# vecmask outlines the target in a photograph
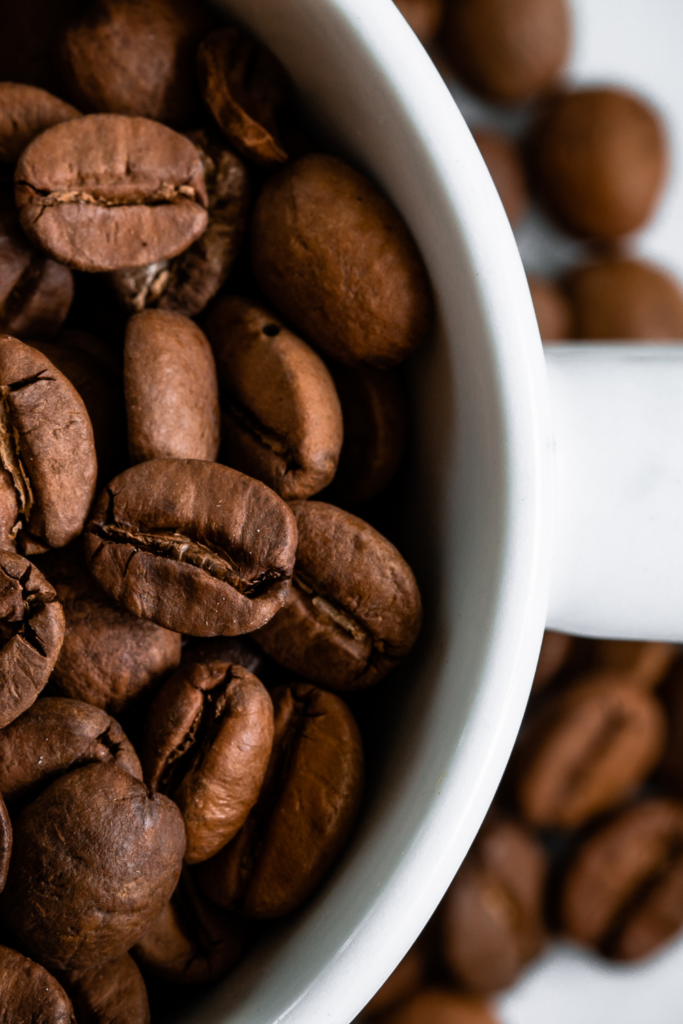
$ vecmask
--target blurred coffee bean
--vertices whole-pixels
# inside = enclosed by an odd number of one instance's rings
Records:
[[[529,275],[528,281],[535,312],[542,341],[548,342],[569,340],[575,336],[572,308],[568,300],[561,290],[551,282],[537,276]]]
[[[666,675],[680,651],[679,645],[667,643],[611,640],[596,640],[593,645],[595,669],[620,675],[622,680],[647,690],[655,689]]]
[[[444,0],[393,0],[401,13],[422,43],[427,46],[435,39],[441,25],[444,13]]]
[[[554,631],[545,630],[531,692],[537,692],[545,687],[559,672],[565,666],[571,655],[574,644],[574,637]]]
[[[485,1001],[474,997],[456,993],[446,989],[426,988],[415,996],[379,1017],[380,1024],[498,1024],[498,1019]]]
[[[363,1010],[363,1018],[383,1012],[407,1000],[423,987],[427,966],[427,959],[425,951],[419,941],[413,946]]]
[[[629,260],[612,260],[579,268],[568,275],[565,281],[565,290],[571,305],[576,338],[590,340],[683,340],[683,291],[675,279],[653,266]]]
[[[0,1020],[6,1024],[76,1024],[70,1001],[62,987],[43,967],[7,947],[0,946],[0,990],[2,1001],[0,1008]]]
[[[115,959],[89,969],[69,973],[61,981],[71,999],[79,1024],[150,1024],[150,1012],[145,983],[139,970],[132,958],[126,953]]]
[[[80,112],[61,99],[44,90],[34,86],[7,81],[2,81],[0,85],[0,162],[15,163],[28,144],[39,134],[52,125],[81,116]]]
[[[498,192],[511,225],[515,227],[524,217],[527,212],[530,202],[523,162],[517,148],[512,140],[497,132],[481,128],[473,128],[472,133]]]

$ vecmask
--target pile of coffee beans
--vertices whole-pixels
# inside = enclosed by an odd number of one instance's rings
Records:
[[[381,682],[413,647],[421,625],[421,598],[414,574],[394,544],[370,523],[403,458],[407,415],[398,367],[430,333],[434,305],[422,259],[398,214],[370,179],[314,143],[285,70],[265,47],[193,0],[92,0],[76,8],[29,0],[22,16],[10,12],[13,81],[0,83],[0,1016],[5,1021],[145,1024],[151,1017],[146,985],[159,1002],[170,984],[212,983],[234,967],[270,920],[298,910],[328,874],[351,835],[364,791],[364,738],[346,696]],[[25,13],[49,24],[49,41]]]

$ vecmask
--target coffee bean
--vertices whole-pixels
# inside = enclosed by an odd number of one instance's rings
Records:
[[[545,939],[543,915],[547,862],[543,848],[529,832],[512,820],[489,817],[442,902],[438,917],[443,959],[458,983],[470,990],[481,993],[492,992],[511,985],[526,964],[540,951]]]
[[[394,0],[399,10],[422,43],[427,45],[434,41],[443,19],[444,7],[443,0]]]
[[[216,369],[211,348],[204,334],[193,321],[179,314],[158,310],[147,310],[132,317],[127,325],[124,354],[124,377],[130,456],[133,463],[157,459],[193,459],[215,461],[219,446],[219,413]]]
[[[534,275],[529,275],[528,283],[542,341],[547,342],[568,340],[575,337],[576,333],[574,324],[572,307],[564,293],[550,281]]]
[[[253,268],[257,281],[269,299],[304,339],[334,359],[347,364],[366,363],[381,368],[397,364],[410,354],[428,334],[432,317],[432,300],[427,276],[414,242],[394,209],[369,180],[336,157],[313,154],[292,163],[268,180],[261,193],[253,214],[250,236]]]
[[[517,226],[527,213],[530,203],[525,171],[521,156],[513,142],[498,132],[477,128],[472,133],[503,204],[505,211],[512,226]]]
[[[646,264],[628,260],[616,259],[579,268],[565,278],[565,288],[571,305],[576,339],[597,340],[672,340],[683,338],[683,292],[677,281],[661,270]]]
[[[173,802],[158,794],[150,795],[145,785],[112,764],[92,764],[63,775],[22,811],[14,824],[14,850],[6,889],[0,899],[3,917],[25,947],[50,968],[64,970],[87,968],[120,956],[132,946],[158,915],[176,887],[186,843],[181,815]]]
[[[174,126],[185,127],[197,117],[200,105],[194,65],[194,56],[198,43],[215,22],[207,7],[184,0],[95,0],[66,27],[60,42],[60,66],[68,92],[84,111],[108,112],[156,119]]]
[[[110,281],[118,297],[131,312],[140,312],[147,307],[155,307],[193,317],[199,314],[225,283],[240,250],[246,227],[250,195],[249,179],[243,162],[229,150],[215,142],[212,134],[205,130],[186,133],[202,158],[208,197],[208,226],[202,236],[180,255],[170,260],[162,260],[144,267],[114,271],[110,275]]]
[[[209,34],[202,42],[197,52],[197,66],[200,84],[204,98],[216,121],[230,143],[242,153],[258,163],[266,165],[281,163],[287,159],[287,155],[280,144],[276,117],[288,98],[289,82],[285,71],[271,52],[245,33],[230,27],[222,27]]]
[[[0,161],[12,163],[16,162],[27,145],[40,133],[52,125],[79,117],[81,113],[69,104],[41,88],[29,85],[6,81],[0,83]]]
[[[0,634],[3,644],[0,650],[0,729],[4,728],[32,705],[45,685],[58,657],[64,634],[64,613],[53,589],[38,570],[24,557],[0,550]]]
[[[661,756],[665,742],[666,725],[662,708],[649,694],[629,685],[596,674],[583,683],[577,683],[553,697],[531,722],[519,741],[513,770],[517,802],[526,821],[541,828],[571,829],[579,827],[591,818],[615,805],[648,776]]]
[[[0,893],[4,888],[7,877],[11,855],[13,842],[13,836],[11,822],[7,808],[1,793],[0,795]]]
[[[447,5],[445,23],[441,37],[446,56],[451,60],[456,71],[471,87],[488,99],[505,104],[525,101],[548,89],[558,75],[567,58],[571,39],[570,12],[566,0],[460,0]]]
[[[0,1009],[0,1020],[7,1024],[22,1024],[32,1022],[43,1024],[76,1024],[70,1001],[60,984],[41,966],[7,947],[0,946],[0,991],[2,995],[2,1005]]]
[[[320,357],[276,318],[260,307],[236,297],[223,297],[214,304],[204,324],[215,355],[221,396],[223,460],[235,468],[266,483],[286,500],[309,497],[330,483],[336,471],[343,436],[342,413],[333,381]]]
[[[159,789],[174,799],[183,814],[187,838],[186,862],[192,865],[215,855],[241,828],[258,797],[265,776],[273,741],[273,712],[271,699],[258,679],[241,666],[215,660],[182,666],[161,688],[150,708],[142,754],[146,780],[153,789]]]
[[[387,1013],[380,1018],[382,1024],[441,1024],[498,1024],[498,1020],[484,1001],[478,998],[453,992],[449,990],[430,987],[423,990],[413,997]]]
[[[275,918],[296,909],[320,883],[346,843],[358,811],[363,785],[363,753],[359,732],[351,713],[340,698],[305,684],[277,688],[272,694],[275,711],[275,738],[270,762],[260,798],[239,834],[213,858],[196,868],[199,884],[212,901],[227,909],[239,910],[249,918]]]
[[[604,955],[623,961],[648,955],[683,925],[683,805],[666,799],[651,798],[624,810],[581,843],[566,874],[560,896],[561,921],[569,935],[580,942],[597,947]]]
[[[245,949],[247,934],[246,924],[235,916],[217,908],[199,892],[189,873],[184,871],[178,886],[170,901],[133,949],[134,956],[146,972],[162,981],[178,984],[201,984],[213,981],[222,976],[241,959]]]
[[[299,535],[292,589],[284,608],[254,636],[266,653],[290,670],[332,689],[353,690],[372,685],[384,677],[413,646],[420,628],[422,615],[420,594],[412,571],[394,546],[368,524],[347,512],[322,502],[292,502]]]
[[[91,968],[67,974],[62,983],[71,998],[79,1024],[150,1024],[150,1012],[145,983],[136,964],[128,954],[124,954],[113,960]]]
[[[84,403],[71,383],[40,353],[12,337],[0,334],[0,489],[4,495],[0,502],[0,531],[3,547],[12,549],[15,543],[26,554],[38,553],[50,547],[62,547],[80,533],[93,499],[97,469],[92,428]]]
[[[96,114],[59,124],[42,133],[23,152],[15,172],[15,195],[22,226],[31,240],[55,258],[76,269],[93,272],[140,266],[175,256],[190,246],[207,228],[207,198],[201,159],[192,142],[161,124],[141,118],[110,114]]]
[[[653,690],[661,683],[680,652],[680,648],[676,644],[665,643],[610,640],[598,640],[593,643],[595,670],[612,673],[619,676],[623,681],[646,690]]]
[[[0,791],[15,815],[18,806],[24,807],[57,778],[74,768],[91,763],[114,764],[135,778],[142,780],[142,769],[136,753],[119,724],[102,710],[80,701],[57,697],[38,700],[25,713],[0,731]]]
[[[297,536],[295,517],[282,500],[266,486],[222,465],[190,460],[160,460],[138,464],[113,480],[97,501],[83,538],[89,568],[106,592],[129,611],[171,629],[198,636],[237,635],[263,626],[287,600],[290,591]]]
[[[632,232],[643,225],[650,217],[660,196],[667,169],[667,154],[663,127],[654,111],[638,97],[624,91],[611,89],[587,89],[556,97],[538,126],[532,148],[533,170],[541,193],[553,214],[567,228],[582,235],[612,238]]]

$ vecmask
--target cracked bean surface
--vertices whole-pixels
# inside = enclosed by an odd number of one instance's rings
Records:
[[[0,992],[2,996],[0,1003],[0,1024],[73,1024],[77,1022],[69,999],[59,982],[40,965],[9,948],[0,945]]]

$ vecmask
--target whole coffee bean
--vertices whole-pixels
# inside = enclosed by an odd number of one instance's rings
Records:
[[[552,213],[569,229],[583,235],[611,238],[627,234],[642,226],[650,217],[660,196],[666,174],[667,160],[664,130],[656,113],[638,97],[623,91],[611,89],[587,89],[557,97],[538,126],[533,146],[533,164],[538,186]]]
[[[40,133],[51,126],[80,116],[80,112],[67,103],[43,89],[25,84],[6,81],[0,83],[0,161],[12,163],[16,162],[27,145]]]
[[[75,269],[94,272],[146,265],[157,260],[170,258],[187,249],[207,227],[207,198],[201,159],[192,142],[163,125],[146,119],[112,114],[96,114],[58,124],[39,135],[22,154],[15,171],[15,195],[21,223],[30,239],[58,260]]]
[[[2,997],[0,1004],[0,1024],[65,1024],[76,1024],[71,1004],[63,988],[43,967],[7,947],[0,946],[0,990]]]
[[[219,449],[219,412],[216,368],[211,348],[204,334],[192,320],[180,314],[157,310],[147,310],[130,318],[126,332],[124,355],[124,379],[131,461],[135,463],[155,459],[193,459],[214,461]]]
[[[342,413],[332,377],[319,356],[266,310],[240,298],[225,296],[213,305],[205,322],[206,331],[215,355],[221,399],[222,459],[235,468],[266,483],[286,500],[305,498],[319,491],[332,481],[337,467],[343,434]]]
[[[514,770],[516,799],[526,822],[541,828],[573,829],[579,827],[591,818],[615,805],[648,776],[661,756],[665,745],[666,723],[661,705],[648,693],[609,677],[601,679],[596,675],[557,694],[532,720],[519,742],[516,755],[517,765]]]
[[[181,815],[173,802],[158,794],[150,795],[145,785],[114,765],[92,764],[63,775],[22,811],[14,824],[14,855],[11,860],[7,886],[0,899],[3,917],[23,945],[50,968],[64,970],[88,968],[117,957],[129,949],[151,924],[175,890],[186,845]]]
[[[683,293],[677,281],[661,270],[640,262],[625,260],[612,260],[576,269],[568,275],[565,282],[565,289],[572,307],[576,338],[591,340],[670,340],[683,338]]]
[[[23,806],[34,798],[57,778],[74,768],[91,763],[113,764],[142,781],[142,769],[138,757],[119,724],[102,710],[80,701],[56,697],[38,700],[24,714],[0,731],[0,792],[15,814],[17,806]]]
[[[569,935],[580,942],[597,947],[604,955],[621,960],[628,960],[647,955],[673,935],[683,923],[683,804],[664,799],[651,798],[624,810],[600,828],[580,845],[565,877],[560,896],[561,921]]]
[[[490,130],[475,128],[472,133],[503,204],[505,211],[512,226],[516,226],[524,217],[528,210],[530,202],[524,167],[521,156],[513,142],[501,134]]]
[[[79,1024],[150,1024],[150,1011],[146,988],[141,974],[133,959],[126,953],[115,959],[88,969],[69,973],[62,982],[71,999]]]
[[[393,0],[401,13],[422,43],[427,46],[435,39],[443,19],[444,7],[443,0]]]
[[[133,312],[140,312],[147,307],[155,307],[192,316],[199,314],[224,284],[239,252],[245,232],[250,198],[250,185],[244,163],[231,151],[215,142],[212,134],[205,130],[186,133],[202,158],[208,197],[208,225],[206,231],[183,253],[171,260],[162,260],[140,268],[129,268],[111,272],[110,281],[119,299]]]
[[[363,787],[363,753],[360,735],[350,711],[340,698],[303,683],[277,689],[272,694],[275,711],[275,739],[267,776],[258,802],[238,835],[214,857],[196,868],[199,884],[212,901],[226,909],[240,910],[244,916],[255,918],[275,918],[296,909],[316,889],[346,843],[358,811]]]
[[[64,610],[65,622],[64,641],[50,681],[51,692],[86,702],[115,716],[127,711],[153,692],[164,677],[179,665],[181,654],[181,635],[129,613],[109,600],[87,571],[80,546],[53,553],[41,558],[41,567],[54,587]]]
[[[216,121],[230,143],[242,153],[260,164],[269,165],[286,161],[287,155],[280,143],[276,117],[288,98],[289,84],[286,72],[270,51],[245,33],[230,27],[222,27],[209,34],[202,42],[197,52],[197,66],[200,84],[204,98]]]
[[[331,505],[320,502],[292,502],[299,534],[292,590],[283,609],[254,636],[269,656],[287,668],[332,689],[353,690],[372,685],[384,677],[413,646],[420,628],[422,615],[420,594],[412,571],[394,546],[364,521]]]
[[[12,548],[15,542],[24,553],[30,554],[65,545],[81,532],[94,495],[97,468],[92,428],[84,403],[71,383],[42,354],[12,337],[0,334],[0,489],[5,496],[0,502],[0,532],[4,548]]]
[[[188,872],[184,871],[178,886],[171,899],[133,949],[134,956],[148,974],[161,980],[176,984],[205,984],[220,978],[241,959],[245,949],[247,935],[245,923],[235,916],[217,908],[199,892]]]
[[[543,912],[547,866],[547,859],[543,848],[526,829],[510,819],[491,818],[485,824],[442,902],[438,917],[443,960],[459,984],[470,990],[481,993],[492,992],[510,986],[526,964],[540,951],[545,939]]]
[[[333,482],[333,493],[343,502],[359,504],[380,494],[395,475],[404,453],[407,435],[407,416],[405,398],[397,372],[389,370],[376,370],[370,367],[347,367],[335,365],[331,370],[342,410],[343,422],[343,440],[338,469]]]
[[[572,308],[566,296],[558,287],[548,280],[535,276],[529,275],[528,283],[538,323],[539,331],[542,341],[549,342],[567,340],[574,337],[576,333],[574,326],[573,313]]]
[[[287,166],[267,181],[256,204],[251,224],[251,248],[253,269],[259,285],[278,310],[307,341],[341,363],[365,363],[381,368],[398,364],[415,349],[429,332],[432,316],[432,298],[426,273],[415,244],[393,207],[368,179],[334,156],[311,154]]]
[[[32,705],[47,682],[58,656],[64,636],[64,613],[54,590],[35,566],[21,556],[0,550],[0,635],[2,642],[0,653],[0,730],[21,715]]]
[[[59,330],[69,311],[73,298],[74,286],[72,273],[67,267],[47,257],[29,243],[20,227],[16,210],[0,208],[0,331],[33,339],[51,337]]]
[[[289,597],[297,540],[296,519],[285,503],[268,487],[222,465],[192,460],[158,460],[139,464],[114,479],[97,501],[83,538],[88,566],[105,591],[133,614],[194,636],[237,635],[251,631],[266,623]]]
[[[363,1011],[363,1018],[383,1012],[410,998],[423,987],[427,968],[427,960],[424,949],[418,940],[366,1006]]]
[[[596,670],[614,673],[624,681],[647,690],[653,690],[662,682],[680,652],[680,648],[676,644],[665,643],[609,640],[599,640],[594,643],[594,662]]]
[[[142,754],[146,780],[153,789],[159,789],[174,799],[183,814],[187,838],[185,859],[188,864],[198,863],[216,854],[241,828],[258,797],[265,775],[273,743],[273,711],[271,698],[259,680],[241,666],[216,660],[182,666],[161,688],[150,708]]]
[[[574,645],[574,638],[558,632],[546,630],[543,639],[533,683],[532,692],[537,692],[545,687],[558,673],[565,665],[571,656]]]
[[[89,112],[108,112],[150,118],[183,128],[197,116],[200,102],[194,67],[194,54],[201,39],[214,23],[207,7],[184,0],[95,0],[68,25],[61,39],[60,50],[61,71],[69,93],[82,109]]]
[[[424,990],[380,1017],[381,1024],[456,1024],[499,1024],[492,1011],[483,1000],[444,989],[430,988]]]
[[[13,836],[11,822],[7,808],[1,793],[0,796],[0,892],[3,890],[6,882],[12,850]]]
[[[559,74],[567,58],[571,39],[571,25],[570,12],[566,0],[458,0],[447,5],[442,41],[445,52],[457,72],[472,88],[494,102],[517,103],[530,99],[548,89]]]

